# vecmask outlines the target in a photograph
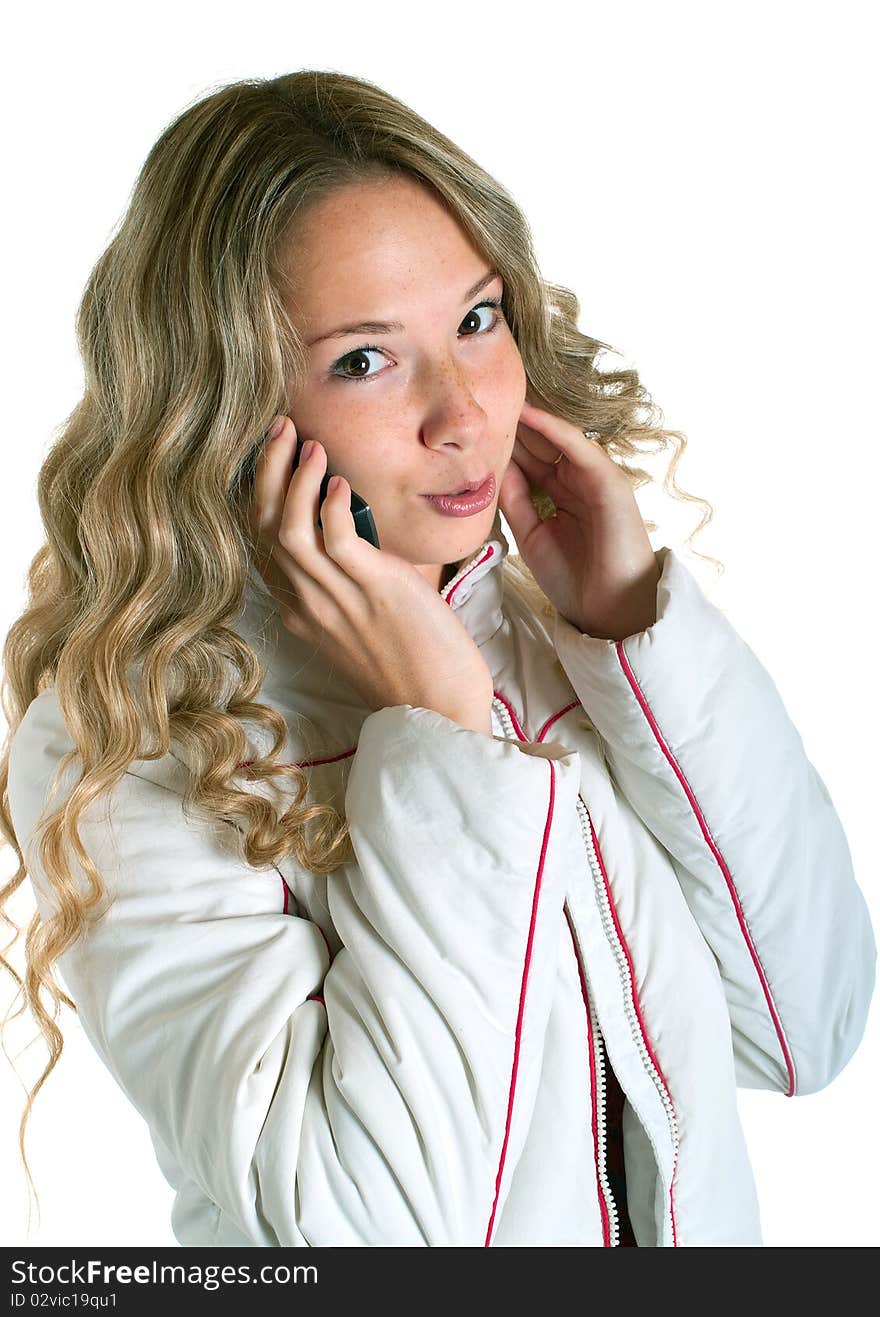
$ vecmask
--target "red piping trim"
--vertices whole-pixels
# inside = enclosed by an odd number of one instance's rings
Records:
[[[551,761],[547,761],[550,769],[550,787],[549,802],[533,898],[529,930],[523,970],[515,1037],[515,1041],[504,1138],[496,1179],[494,1200],[485,1238],[485,1247],[489,1246],[495,1217],[508,1144],[517,1076],[528,975],[536,924],[538,903],[555,799],[555,767]]]
[[[598,1118],[596,1100],[596,1075],[592,1023],[589,1008],[587,989],[569,910],[566,903],[564,910],[572,942],[579,975],[582,997],[586,1014],[590,1071],[592,1126],[597,1194],[602,1219],[603,1235],[603,1247],[610,1247],[610,1225],[607,1207],[601,1185],[598,1162]]]
[[[289,900],[292,896],[290,889],[283,875],[276,865],[276,870],[281,878],[283,887],[284,895],[283,913],[286,914],[290,913],[288,907]],[[331,963],[334,957],[327,937],[320,925],[315,921],[311,921],[321,934],[327,948],[328,956]],[[323,1001],[323,998],[316,999]]]
[[[355,753],[356,747],[353,747],[333,756],[311,760],[299,761],[285,761],[286,766],[294,765],[303,768],[322,765],[332,763],[351,756]],[[254,761],[244,761],[238,764],[239,769],[250,767]]]
[[[323,930],[320,925],[316,923],[315,925],[323,938],[327,947],[328,955],[332,964],[333,954],[329,942]]]
[[[539,743],[542,741],[552,725],[561,717],[570,711],[572,708],[579,707],[579,700],[574,700],[554,714],[549,717],[538,733],[536,739]]]
[[[354,755],[356,747],[353,747],[343,752],[330,757],[301,761],[293,761],[298,763],[298,766],[303,768],[323,765],[333,763]]]
[[[471,567],[461,578],[456,584],[444,601],[451,606],[451,601],[459,588],[480,565],[493,555],[494,551],[492,545],[489,545],[484,555],[475,563]]]
[[[506,696],[497,690],[494,690],[494,695],[502,701],[507,709],[515,728],[518,737],[522,740],[527,741],[528,739],[520,723],[514,710]]]
[[[740,929],[758,974],[784,1057],[789,1077],[789,1088],[785,1095],[791,1097],[795,1095],[796,1083],[794,1063],[767,980],[747,926],[738,894],[730,872],[710,833],[703,814],[686,778],[662,735],[648,703],[631,668],[621,642],[617,642],[616,649],[623,670],[660,747],[680,782],[695,815],[704,837],[723,875],[733,903]]]

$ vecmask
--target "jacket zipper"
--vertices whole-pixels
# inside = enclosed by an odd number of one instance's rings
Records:
[[[611,912],[609,899],[593,843],[589,813],[579,793],[577,806],[582,835],[587,853],[599,906],[603,929],[614,955],[623,989],[624,1009],[630,1032],[644,1066],[653,1081],[667,1117],[673,1149],[673,1181],[677,1164],[680,1141],[677,1119],[671,1099],[648,1051],[634,1006],[631,975],[628,959],[620,940]],[[671,1202],[665,1208],[675,1242],[675,1224]]]
[[[612,1190],[607,1175],[607,1123],[606,1086],[604,1060],[605,1048],[592,1000],[588,993],[587,1002],[591,1025],[591,1032],[595,1061],[597,1124],[597,1167],[599,1180],[607,1211],[609,1238],[606,1246],[613,1247],[619,1245],[619,1228],[618,1213]]]
[[[606,1085],[604,1059],[605,1048],[592,998],[587,987],[585,970],[570,919],[566,919],[572,936],[572,942],[582,978],[583,992],[589,1019],[590,1033],[589,1044],[594,1062],[595,1080],[596,1138],[596,1169],[607,1215],[608,1227],[608,1238],[605,1247],[619,1246],[619,1228],[618,1213],[610,1183],[607,1176],[607,1124]],[[522,738],[517,733],[505,703],[496,697],[493,704],[500,721],[510,739],[520,742]]]

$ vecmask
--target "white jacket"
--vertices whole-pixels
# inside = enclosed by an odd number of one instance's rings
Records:
[[[180,807],[188,770],[179,757],[135,761],[111,797],[112,830],[90,809],[81,830],[114,901],[109,913],[58,964],[88,1039],[149,1127],[160,1166],[176,1193],[171,1226],[181,1245],[616,1245],[619,1221],[605,1166],[605,1087],[609,1062],[624,1093],[623,1133],[630,1220],[639,1246],[760,1245],[759,1205],[736,1105],[736,1085],[803,1094],[822,1089],[844,1068],[862,1037],[874,983],[875,941],[839,818],[768,673],[672,549],[658,549],[657,622],[619,643],[585,636],[556,614],[545,624],[508,589],[508,547],[497,515],[490,538],[441,592],[480,647],[495,683],[492,738],[410,704],[370,712],[252,589],[238,629],[269,662],[261,697],[289,720],[288,760],[310,761],[315,800],[332,800],[348,817],[357,862],[319,879],[289,860],[254,871],[222,845],[229,823],[188,820]],[[8,792],[17,837],[26,849],[60,756],[72,747],[51,687],[31,703],[13,741]],[[293,796],[246,778],[241,783],[285,806]],[[51,908],[36,862],[30,870],[42,914]],[[80,772],[70,768],[55,801],[60,804]]]

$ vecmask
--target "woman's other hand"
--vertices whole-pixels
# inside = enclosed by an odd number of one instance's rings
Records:
[[[630,481],[597,441],[586,437],[577,426],[528,402],[523,406],[512,455],[499,490],[499,506],[509,524],[523,558],[541,588],[564,618],[583,632],[600,639],[620,640],[649,627],[656,619],[656,588],[661,574]],[[546,490],[557,508],[556,516],[541,520],[534,508],[529,491],[530,484]]]

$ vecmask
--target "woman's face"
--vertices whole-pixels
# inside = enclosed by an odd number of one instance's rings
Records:
[[[438,198],[410,179],[351,184],[320,203],[298,224],[291,246],[289,314],[308,345],[308,379],[292,400],[291,415],[300,440],[315,439],[325,447],[330,471],[341,474],[372,509],[381,546],[416,565],[431,585],[439,590],[445,565],[460,562],[476,552],[491,531],[497,508],[497,491],[509,462],[526,390],[526,378],[519,351],[500,307],[480,306],[487,299],[501,299],[503,280],[496,274],[474,292],[491,267]],[[497,490],[489,507],[469,517],[448,517],[437,511],[423,495],[453,491],[492,472]],[[369,321],[399,322],[399,327],[334,334],[339,328]]]

